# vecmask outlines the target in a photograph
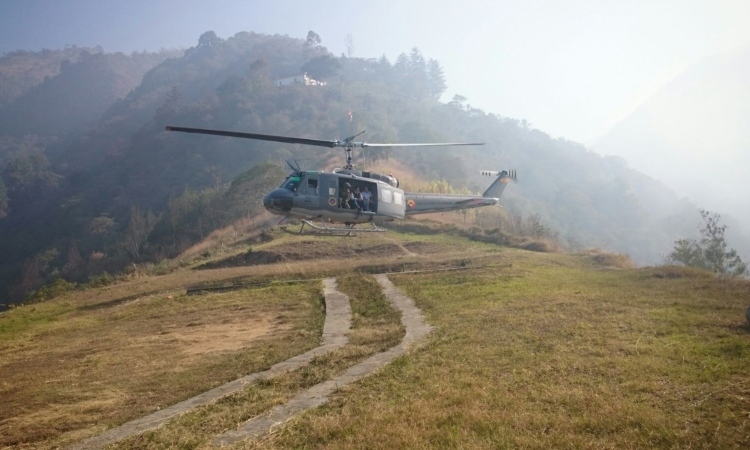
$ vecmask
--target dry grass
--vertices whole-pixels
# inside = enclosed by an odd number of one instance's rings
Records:
[[[190,260],[195,258],[206,252],[216,251],[221,248],[229,247],[241,241],[245,241],[258,236],[276,220],[276,216],[264,211],[252,217],[245,217],[236,221],[232,224],[226,227],[212,231],[206,238],[185,250],[175,259],[180,260]]]
[[[64,300],[20,308],[0,318],[0,434],[0,446],[15,445],[24,447],[49,448],[79,439],[177,402],[248,373],[259,371],[317,345],[322,325],[320,286],[307,284],[189,297],[173,292],[139,298],[125,303],[84,304]]]
[[[578,253],[578,255],[592,262],[592,265],[599,266],[604,268],[623,269],[633,269],[635,266],[628,255],[626,254],[611,252],[595,248]]]
[[[242,448],[412,449],[581,448],[633,449],[638,448],[749,448],[750,442],[750,375],[747,370],[750,356],[750,332],[742,317],[750,299],[750,282],[734,280],[727,282],[701,272],[681,271],[679,277],[666,278],[662,268],[608,271],[592,270],[588,261],[567,255],[519,253],[499,255],[493,266],[468,272],[393,276],[395,282],[415,299],[436,329],[428,346],[396,361],[378,374],[341,390],[332,402],[295,420],[261,443],[244,443]]]
[[[408,220],[392,225],[393,229],[405,233],[428,234],[447,234],[455,239],[460,237],[472,241],[537,252],[554,253],[562,252],[562,248],[556,240],[546,237],[518,236],[510,234],[498,228],[484,229],[474,225],[470,227],[459,225],[449,221],[437,221],[421,219],[423,220]]]
[[[214,327],[225,327],[227,343],[232,343],[233,295],[187,298],[175,293],[143,297],[150,292],[162,292],[191,284],[248,280],[344,276],[340,288],[351,296],[356,319],[351,344],[297,371],[249,387],[245,391],[180,416],[161,429],[118,444],[119,448],[203,448],[210,438],[278,404],[373,353],[394,345],[403,332],[374,281],[364,275],[346,276],[356,269],[375,271],[390,269],[443,267],[462,263],[475,269],[459,272],[394,276],[392,280],[414,298],[436,328],[428,346],[398,359],[374,376],[342,389],[328,405],[307,413],[262,442],[245,442],[239,447],[264,448],[747,448],[750,442],[750,379],[747,370],[750,353],[750,333],[743,316],[750,300],[750,285],[744,280],[721,280],[705,272],[678,267],[629,269],[624,256],[605,254],[570,255],[509,249],[461,235],[438,232],[426,235],[413,231],[361,236],[355,239],[281,236],[270,242],[253,245],[253,250],[283,254],[286,260],[272,264],[196,271],[183,269],[164,276],[143,278],[18,309],[0,317],[0,337],[11,336],[0,344],[0,396],[10,395],[25,382],[2,373],[10,347],[19,355],[44,356],[44,367],[62,363],[61,373],[44,377],[83,376],[89,383],[70,384],[61,399],[49,402],[50,391],[42,380],[6,409],[38,408],[23,419],[32,425],[41,417],[46,437],[27,446],[47,447],[77,439],[121,421],[121,396],[132,388],[147,400],[162,395],[158,382],[132,376],[127,389],[106,391],[109,362],[133,333],[156,337],[166,321],[175,320],[174,331],[191,329],[181,318],[154,313],[127,325],[135,317],[113,311],[133,311],[134,305],[167,305],[216,298]],[[168,375],[181,387],[198,390],[206,373],[203,354],[180,353],[174,364],[186,370]],[[66,338],[68,326],[112,337],[105,339]],[[308,241],[317,254],[313,260],[296,259],[295,245]],[[260,350],[252,345],[285,330],[281,328],[250,342],[246,360],[255,361]],[[317,288],[297,286],[299,305],[319,295]],[[191,331],[178,331],[168,345],[185,347]],[[253,316],[262,331],[275,310]],[[288,289],[274,286],[244,292],[277,293]],[[148,367],[149,361],[130,361],[137,371]],[[231,373],[233,358],[216,363]],[[98,358],[86,358],[89,346],[99,351]],[[150,412],[148,404],[135,402],[143,412]],[[0,428],[16,420],[3,417]],[[70,368],[67,359],[82,365]]]
[[[176,448],[189,449],[204,447],[209,439],[228,429],[236,428],[245,421],[287,400],[299,392],[334,376],[354,364],[378,352],[384,351],[399,342],[404,333],[399,312],[392,308],[383,296],[375,280],[365,274],[350,274],[339,279],[339,289],[349,295],[352,307],[353,321],[349,344],[338,350],[314,360],[309,365],[295,371],[251,385],[242,392],[222,399],[184,414],[158,429],[116,444],[113,448],[126,449]]]

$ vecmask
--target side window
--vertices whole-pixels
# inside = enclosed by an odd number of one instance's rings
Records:
[[[395,190],[393,195],[394,197],[394,203],[397,205],[402,205],[403,203],[403,193],[396,191]]]
[[[318,179],[316,178],[308,178],[307,183],[307,190],[308,194],[313,195],[317,195],[318,185]]]
[[[380,200],[384,203],[392,203],[393,201],[393,191],[392,191],[388,189],[382,189],[381,192]]]

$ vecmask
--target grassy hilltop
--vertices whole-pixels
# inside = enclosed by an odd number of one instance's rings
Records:
[[[0,315],[0,446],[15,448],[52,448],[73,442],[312,348],[319,343],[322,324],[320,276],[336,276],[353,303],[354,325],[349,344],[299,370],[247,387],[244,391],[174,418],[162,428],[116,444],[114,448],[208,448],[208,440],[400,340],[403,333],[398,314],[387,304],[369,273],[463,266],[467,270],[393,275],[391,280],[415,300],[435,329],[426,346],[399,359],[375,375],[339,391],[328,405],[306,413],[266,439],[239,445],[245,448],[746,448],[750,442],[750,377],[747,372],[750,355],[750,331],[743,318],[750,299],[750,283],[744,280],[723,280],[703,271],[674,267],[632,268],[623,257],[595,252],[580,254],[542,253],[510,248],[452,233],[423,234],[400,232],[345,238],[305,237],[274,231],[259,239],[204,247],[169,273],[128,279],[103,288],[73,292],[49,301],[20,307]],[[185,296],[185,285],[310,279],[297,284],[274,283],[225,293]]]

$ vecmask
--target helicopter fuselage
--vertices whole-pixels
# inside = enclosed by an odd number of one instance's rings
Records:
[[[324,172],[302,171],[290,175],[279,188],[269,193],[264,199],[264,207],[273,214],[305,220],[322,220],[329,223],[355,224],[377,221],[390,221],[418,214],[450,211],[496,205],[508,179],[501,174],[484,195],[458,195],[419,193],[408,193],[397,187],[398,181],[390,176],[365,172],[357,172],[345,170],[334,170],[334,172]],[[360,192],[369,191],[373,197],[368,204],[352,200],[345,201],[347,188],[353,193],[358,187]]]

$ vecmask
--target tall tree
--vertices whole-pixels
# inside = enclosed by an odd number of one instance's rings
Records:
[[[318,34],[311,30],[310,30],[307,35],[306,42],[305,40],[305,45],[312,48],[316,48],[320,46],[322,42],[321,38]]]
[[[312,59],[302,66],[301,70],[309,74],[312,78],[320,80],[328,79],[335,75],[340,70],[341,66],[337,59],[329,55],[324,55]]]
[[[354,50],[355,50],[354,44],[353,37],[351,33],[348,33],[345,39],[345,43],[347,51],[347,57],[351,59],[354,54]]]
[[[415,75],[422,75],[426,76],[426,72],[427,68],[425,60],[420,50],[416,47],[413,47],[410,53],[409,60],[409,64],[410,72]]]
[[[198,48],[202,49],[213,48],[219,45],[222,41],[222,39],[218,37],[214,31],[206,31],[199,37]]]
[[[132,205],[130,213],[130,219],[125,236],[125,244],[128,251],[135,261],[140,258],[143,248],[157,221],[156,216],[151,212],[144,212]]]
[[[438,61],[434,59],[430,59],[428,63],[427,72],[429,91],[430,97],[436,100],[440,98],[447,88],[446,82],[442,66],[440,65]]]
[[[409,59],[407,55],[403,52],[399,54],[393,66],[393,78],[395,83],[400,89],[404,90],[408,90],[407,82],[409,73]]]
[[[415,46],[411,51],[409,58],[409,81],[408,85],[412,95],[418,98],[422,98],[426,96],[428,92],[427,64],[420,50]]]
[[[158,108],[156,112],[156,116],[160,118],[165,118],[170,116],[178,112],[183,96],[181,92],[177,86],[173,86],[169,93],[168,93],[164,103]]]

